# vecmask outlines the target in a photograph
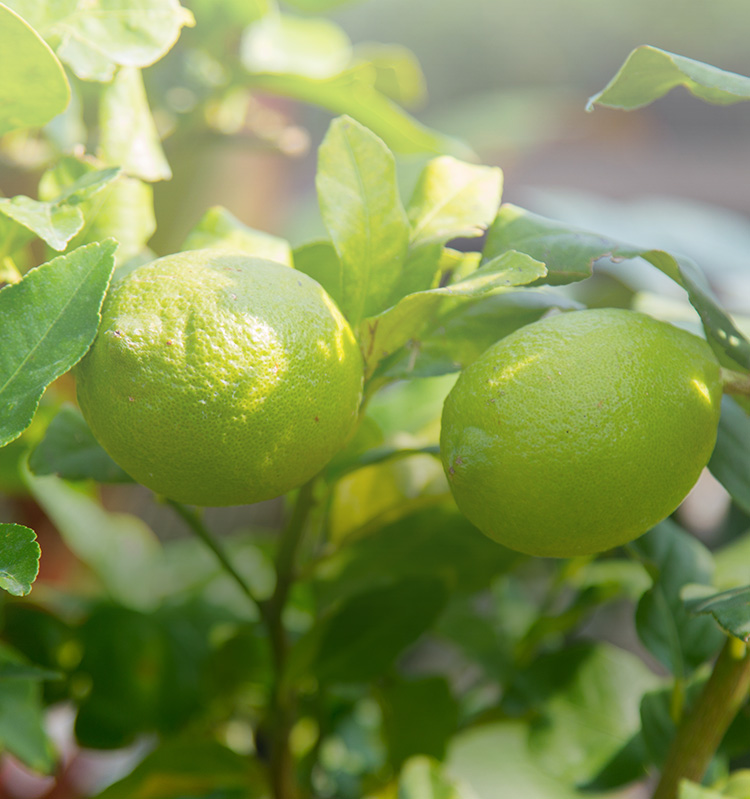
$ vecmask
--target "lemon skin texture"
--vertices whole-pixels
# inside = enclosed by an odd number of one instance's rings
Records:
[[[465,516],[489,537],[513,549],[536,556],[567,557],[597,553],[635,539],[674,511],[695,483],[715,445],[720,410],[721,388],[719,365],[706,342],[678,328],[639,313],[617,309],[594,309],[557,315],[523,327],[495,344],[464,371],[445,401],[441,426],[441,458],[455,501]]]
[[[170,499],[202,506],[248,504],[275,497],[303,484],[318,472],[345,443],[355,424],[361,398],[363,370],[361,355],[351,329],[332,300],[316,281],[285,265],[224,250],[198,250],[164,257],[134,270],[113,287],[105,300],[98,337],[76,370],[79,407],[100,444],[133,479]]]

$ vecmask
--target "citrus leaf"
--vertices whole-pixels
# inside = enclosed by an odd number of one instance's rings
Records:
[[[307,244],[295,249],[293,255],[294,266],[320,283],[340,308],[344,295],[344,274],[342,265],[332,244],[326,240]]]
[[[91,164],[86,164],[85,168],[79,167],[83,162],[71,157],[64,157],[57,162],[54,167],[43,175],[40,182],[39,193],[40,199],[48,202],[61,203],[72,206],[86,203],[96,196],[118,176],[121,171],[119,167],[110,167],[102,169],[98,169]],[[74,170],[72,175],[70,169]]]
[[[182,245],[181,250],[188,250],[215,247],[243,252],[249,255],[268,259],[291,266],[292,262],[291,248],[286,240],[261,231],[255,230],[245,225],[222,206],[214,206],[208,210],[189,234]]]
[[[688,585],[683,588],[681,595],[687,610],[693,614],[710,614],[722,630],[746,642],[750,642],[750,586],[742,587],[719,592],[710,586],[702,585]]]
[[[62,679],[63,676],[61,672],[43,668],[28,664],[12,661],[0,662],[0,682],[16,680],[48,681]]]
[[[680,780],[678,799],[727,799],[727,797],[740,796],[739,794],[728,794],[721,791],[717,791],[686,779]]]
[[[133,67],[122,67],[102,94],[100,105],[100,157],[107,163],[119,166],[129,175],[148,181],[168,180],[173,175],[166,160],[149,106],[140,69]]]
[[[364,320],[360,327],[360,339],[366,362],[366,374],[370,377],[381,362],[412,339],[419,336],[427,323],[440,313],[454,307],[459,302],[476,299],[485,295],[504,291],[513,286],[526,285],[547,274],[544,264],[523,253],[512,251],[507,251],[457,283],[445,287],[409,294],[388,310]]]
[[[427,242],[444,242],[457,237],[475,237],[481,235],[494,219],[497,213],[502,191],[502,173],[499,168],[467,164],[449,156],[443,156],[430,161],[420,175],[407,209],[411,230],[410,240],[412,245]]]
[[[96,440],[80,412],[73,405],[64,405],[50,423],[42,440],[33,450],[29,458],[28,465],[31,472],[37,476],[56,475],[67,480],[92,479],[102,483],[119,483],[132,482],[131,478],[115,463]]]
[[[45,39],[59,41],[58,55],[81,79],[107,82],[113,77],[117,65],[137,67],[145,67],[160,59],[175,43],[183,26],[194,25],[192,14],[175,0],[137,0],[124,4],[119,0],[73,0],[63,3],[52,0],[7,0],[6,4],[24,17]]]
[[[686,583],[707,583],[711,580],[713,564],[710,552],[694,537],[685,532],[667,519],[649,532],[629,545],[631,551],[641,560],[654,581],[652,586],[640,599],[636,612],[636,630],[642,642],[651,653],[678,678],[685,678],[717,651],[722,642],[722,637],[706,620],[696,619],[686,611],[679,592]]]
[[[11,198],[0,198],[0,213],[40,237],[52,248],[59,251],[64,250],[73,237],[80,231],[84,223],[84,218],[80,209],[75,206],[64,204],[41,202],[21,195]],[[24,244],[23,240],[17,244]]]
[[[492,259],[509,250],[518,250],[544,262],[549,272],[542,282],[552,285],[565,284],[585,279],[593,273],[594,263],[601,258],[619,261],[640,257],[649,262],[685,289],[691,303],[700,316],[708,339],[714,350],[750,371],[750,343],[737,327],[719,303],[698,266],[688,258],[671,254],[661,250],[645,249],[545,218],[510,204],[504,204],[489,231],[483,255],[483,262]]]
[[[112,240],[80,248],[31,270],[22,281],[0,290],[0,340],[4,341],[0,354],[0,403],[5,409],[0,425],[0,446],[12,441],[30,424],[39,401],[47,385],[71,368],[85,353],[95,337],[100,317],[99,312],[113,269],[116,244]]]
[[[407,249],[409,234],[407,218],[399,196],[393,155],[378,137],[351,118],[339,117],[332,122],[319,150],[316,183],[322,216],[342,265],[343,288],[342,311],[352,324],[383,309],[400,275]]]
[[[42,126],[64,111],[70,99],[70,89],[63,67],[45,42],[29,24],[5,5],[0,3],[0,90],[0,136],[11,130]]]
[[[409,759],[404,765],[399,776],[398,791],[398,799],[478,799],[478,795],[465,784],[456,780],[445,773],[440,764],[427,756],[416,756]]]
[[[11,523],[0,523],[0,587],[15,596],[26,596],[31,590],[32,584],[37,577],[41,552],[34,531],[24,526]]]
[[[297,75],[252,74],[249,78],[250,85],[267,92],[288,97],[323,107],[336,114],[347,114],[374,132],[395,152],[406,154],[424,153],[439,154],[450,154],[467,159],[474,157],[473,151],[464,144],[424,126],[376,89],[377,71],[372,65],[365,63],[356,65],[330,78],[318,79]]]
[[[695,96],[709,103],[724,105],[750,100],[750,78],[720,69],[714,66],[650,46],[644,45],[633,50],[615,76],[603,90],[590,98],[587,104],[587,110],[592,111],[595,105],[626,110],[643,107],[663,96],[675,87],[683,86]]]
[[[716,445],[708,465],[710,471],[729,493],[732,498],[745,512],[750,513],[750,418],[731,397],[725,396],[722,400],[722,409],[719,425]]]

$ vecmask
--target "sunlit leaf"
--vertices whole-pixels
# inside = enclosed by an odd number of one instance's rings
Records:
[[[43,39],[20,17],[5,5],[0,4],[0,115],[0,136],[11,130],[43,126],[66,108],[70,99],[70,88],[62,66]]]
[[[40,399],[47,385],[71,368],[85,353],[94,339],[100,318],[99,312],[113,270],[115,243],[108,241],[100,244],[92,244],[57,258],[29,272],[22,281],[0,290],[0,340],[4,341],[0,353],[0,404],[5,408],[0,423],[0,446],[17,437],[30,423]]]
[[[12,198],[0,198],[0,213],[41,238],[54,249],[59,251],[64,250],[73,237],[80,231],[84,223],[84,218],[80,209],[73,205],[42,202],[20,195]],[[25,243],[21,239],[20,244]]]
[[[443,769],[439,763],[426,756],[415,756],[406,762],[399,776],[398,791],[397,799],[478,799],[478,795],[467,785],[448,775],[447,770]]]
[[[408,244],[409,230],[406,215],[398,193],[393,155],[377,136],[352,119],[341,117],[333,121],[319,150],[316,182],[321,212],[342,266],[343,293],[341,310],[353,324],[384,309],[400,275]]]
[[[32,584],[36,578],[39,570],[40,549],[34,531],[22,525],[10,523],[0,523],[0,588],[15,596],[26,596],[31,590]]]
[[[589,99],[586,110],[592,110],[595,105],[628,110],[644,106],[663,96],[677,86],[683,86],[695,96],[709,103],[723,105],[750,100],[750,78],[720,69],[714,66],[646,45],[633,50],[616,75],[603,90]]]
[[[208,210],[189,234],[182,246],[182,250],[200,249],[209,247],[235,250],[254,256],[265,258],[291,266],[292,262],[291,248],[286,240],[261,231],[255,230],[245,225],[222,206],[214,206]]]
[[[100,157],[107,163],[121,167],[127,174],[148,181],[169,180],[173,174],[166,160],[149,106],[140,69],[123,66],[102,94],[100,105]]]

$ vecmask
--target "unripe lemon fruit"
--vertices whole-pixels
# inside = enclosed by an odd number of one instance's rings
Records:
[[[105,300],[99,334],[77,369],[77,393],[82,412],[103,448],[133,478],[158,493],[185,503],[210,506],[253,503],[283,494],[313,477],[345,443],[357,419],[364,371],[360,351],[348,323],[322,287],[306,275],[282,264],[221,250],[198,250],[168,256],[136,269],[114,286]]]
[[[615,309],[595,309],[556,315],[521,328],[495,344],[463,372],[445,402],[442,419],[441,455],[452,493],[461,511],[485,534],[508,547],[533,555],[563,557],[597,553],[635,539],[674,511],[695,483],[715,446],[722,390],[719,365],[706,342],[678,328],[637,312]]]

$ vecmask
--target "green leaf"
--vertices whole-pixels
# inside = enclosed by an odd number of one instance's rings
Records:
[[[0,748],[5,749],[34,771],[49,774],[55,765],[55,758],[52,746],[45,732],[40,683],[36,678],[20,679],[0,680]],[[18,667],[25,666],[25,662],[16,652],[5,645],[0,643],[0,673],[4,667]]]
[[[142,761],[130,774],[98,794],[94,799],[155,799],[154,786],[158,786],[158,799],[259,799],[268,795],[264,771],[257,762],[234,752],[212,740],[183,737],[164,741]]]
[[[746,642],[750,642],[750,586],[741,587],[722,592],[718,592],[710,586],[702,585],[686,585],[681,593],[686,609],[693,614],[709,614],[724,631]]]
[[[466,785],[457,781],[446,774],[438,763],[425,756],[417,756],[408,760],[404,765],[399,776],[398,791],[398,799],[478,799],[477,794]]]
[[[447,682],[443,677],[434,676],[416,680],[402,680],[386,685],[379,697],[382,704],[385,736],[391,764],[396,770],[413,755],[426,755],[439,760],[444,759],[448,742],[456,730],[458,723],[458,707]]]
[[[450,286],[410,294],[399,301],[396,305],[380,314],[364,320],[360,329],[360,339],[365,358],[367,375],[371,376],[379,364],[411,340],[419,337],[427,325],[438,315],[456,307],[458,303],[479,298],[485,295],[506,291],[510,287],[528,284],[547,274],[544,264],[523,253],[510,251],[487,263],[466,278]]]
[[[0,662],[0,682],[18,680],[45,681],[61,679],[63,675],[59,672],[48,669],[41,668],[37,666],[13,661]]]
[[[597,791],[610,791],[646,777],[648,773],[648,767],[651,761],[641,733],[636,733],[602,768],[590,781],[581,786],[586,792]]]
[[[0,421],[0,446],[12,441],[29,425],[45,388],[55,379],[70,369],[85,353],[94,339],[100,318],[99,312],[113,269],[114,241],[92,244],[57,258],[29,272],[22,281],[0,290],[0,340],[4,341],[0,354],[0,403],[5,409]]]
[[[287,265],[292,266],[292,257],[290,245],[286,240],[251,228],[243,224],[226,209],[220,206],[214,206],[208,210],[189,234],[180,250],[189,250],[213,247],[238,251],[251,255],[275,261]]]
[[[109,595],[126,606],[137,608],[153,608],[160,591],[156,576],[162,553],[161,547],[150,529],[137,516],[121,513],[111,513],[105,510],[98,501],[56,477],[35,477],[27,472],[25,478],[29,491],[58,529],[67,547],[99,577]]]
[[[149,106],[140,69],[123,66],[102,94],[100,106],[100,157],[107,163],[119,166],[129,175],[148,181],[168,180],[173,176],[166,160]]]
[[[45,42],[29,24],[5,5],[0,4],[0,91],[0,136],[11,130],[42,126],[64,111],[70,99],[70,89],[63,67]]]
[[[322,682],[365,682],[377,677],[388,668],[398,655],[429,628],[445,605],[447,593],[443,583],[435,578],[419,577],[399,581],[390,585],[355,594],[336,607],[298,644],[296,653],[292,655],[289,678],[293,679],[311,670]]]
[[[83,228],[84,220],[82,212],[78,207],[66,204],[40,202],[21,195],[11,198],[0,198],[0,213],[41,238],[54,249],[59,251],[64,250],[69,242]],[[24,244],[29,237],[27,233],[25,238],[14,242],[14,249]]]
[[[741,798],[742,794],[730,794],[714,790],[686,779],[680,780],[678,799],[725,799],[734,795]]]
[[[636,612],[636,627],[640,640],[652,654],[678,678],[684,678],[714,654],[721,645],[723,637],[708,620],[695,618],[686,611],[679,592],[686,583],[708,583],[711,579],[713,565],[710,552],[694,537],[685,532],[668,519],[628,546],[642,562],[654,580],[654,585],[641,597]]]
[[[443,156],[430,161],[420,175],[407,209],[411,230],[411,243],[439,242],[444,243],[453,237],[475,237],[481,235],[494,219],[497,213],[502,191],[502,173],[499,168],[467,164],[449,156]]]
[[[640,257],[653,265],[685,289],[691,303],[700,316],[709,342],[719,354],[723,353],[745,369],[750,370],[750,343],[719,304],[704,276],[694,262],[683,256],[676,256],[661,250],[644,249],[547,219],[510,204],[504,204],[489,232],[482,261],[493,259],[509,250],[519,250],[545,262],[548,272],[543,282],[554,285],[583,280],[592,274],[594,263],[601,258],[619,261]]]
[[[344,298],[344,271],[335,249],[331,243],[326,241],[308,243],[294,250],[293,257],[294,266],[320,283],[327,292],[340,308]]]
[[[131,478],[114,462],[97,441],[80,412],[73,405],[64,405],[50,423],[43,439],[34,449],[29,458],[28,465],[32,473],[38,476],[55,475],[67,480],[78,480],[91,479],[103,483],[123,483],[132,482]]]
[[[592,111],[595,105],[628,110],[643,107],[663,96],[677,86],[683,86],[695,96],[709,103],[723,105],[750,100],[750,78],[720,69],[714,66],[646,45],[633,50],[615,76],[603,90],[589,99],[586,110]]]
[[[750,418],[731,397],[725,396],[722,400],[722,409],[718,431],[717,442],[708,465],[710,471],[729,493],[734,501],[746,512],[750,514]]]
[[[400,45],[369,42],[355,45],[355,58],[359,61],[365,61],[372,65],[376,71],[374,87],[381,93],[404,106],[411,107],[424,104],[427,95],[425,77],[418,59],[412,51]]]
[[[341,27],[326,19],[297,17],[283,14],[269,14],[251,25],[244,32],[241,49],[241,60],[247,70],[254,73],[289,74],[315,79],[330,78],[340,73],[350,64],[352,53],[350,40]]]
[[[182,27],[194,24],[192,14],[180,5],[178,0],[139,0],[124,5],[118,0],[69,0],[65,3],[54,0],[6,0],[6,4],[23,16],[45,39],[59,41],[58,55],[82,80],[110,81],[117,66],[145,67],[160,59],[176,42]]]
[[[321,213],[342,266],[343,293],[341,310],[352,324],[357,324],[363,317],[375,314],[387,307],[388,300],[400,276],[408,245],[409,231],[406,215],[399,196],[393,155],[379,138],[349,117],[339,117],[332,122],[319,150],[316,183]]]
[[[307,13],[316,14],[324,13],[353,1],[354,0],[286,0],[286,3],[295,7]]]
[[[37,577],[41,552],[34,531],[24,526],[11,523],[0,523],[0,587],[15,596],[26,596],[31,590],[32,584]]]
[[[347,114],[374,132],[395,152],[406,154],[428,153],[435,154],[451,154],[463,159],[471,159],[474,155],[470,148],[455,139],[445,136],[422,125],[376,89],[377,70],[373,65],[365,63],[355,65],[333,77],[317,79],[296,75],[252,74],[249,79],[250,85],[262,91],[288,97],[323,107],[336,114]]]
[[[40,199],[52,203],[64,203],[71,206],[87,203],[95,197],[119,175],[121,171],[119,167],[112,167],[97,169],[95,165],[68,156],[60,159],[53,168],[44,173],[40,182],[39,191]]]

